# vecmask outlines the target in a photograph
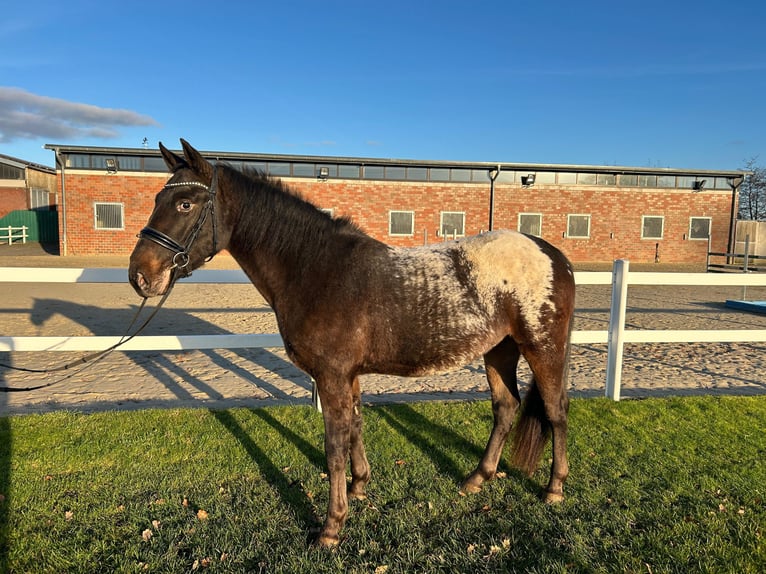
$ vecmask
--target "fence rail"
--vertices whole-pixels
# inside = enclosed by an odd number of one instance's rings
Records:
[[[614,263],[613,272],[579,272],[574,275],[577,285],[612,285],[612,291],[609,326],[608,330],[573,331],[572,344],[608,344],[606,396],[619,401],[624,345],[628,343],[766,342],[766,330],[625,330],[625,320],[628,285],[766,286],[766,274],[655,273],[651,272],[629,272],[629,261],[619,260]],[[215,335],[137,336],[119,348],[125,351],[152,350],[186,350],[226,348],[272,348],[284,346],[279,334],[225,334]],[[0,268],[0,283],[35,283],[125,283],[126,269],[5,268]],[[121,337],[95,336],[73,337],[24,337],[0,336],[0,352],[57,351],[98,351],[117,343]],[[198,270],[191,277],[180,279],[181,283],[218,284],[249,284],[249,280],[241,270]]]
[[[26,243],[28,236],[28,226],[22,226],[18,227],[10,226],[0,227],[0,242],[7,242],[9,246],[16,240],[20,239],[22,243]]]

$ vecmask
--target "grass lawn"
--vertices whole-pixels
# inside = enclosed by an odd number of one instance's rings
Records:
[[[766,397],[699,397],[613,402],[602,399],[572,400],[569,444],[571,473],[563,505],[551,507],[539,502],[538,495],[548,476],[547,467],[529,479],[503,464],[504,474],[477,495],[461,496],[458,485],[479,460],[492,423],[489,403],[425,403],[365,408],[365,438],[373,474],[368,501],[352,503],[340,547],[332,552],[311,547],[310,540],[321,522],[328,498],[321,415],[306,407],[223,410],[156,410],[85,415],[66,413],[0,418],[0,572],[536,572],[766,572]]]

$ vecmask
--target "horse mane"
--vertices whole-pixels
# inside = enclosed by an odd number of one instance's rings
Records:
[[[232,185],[241,191],[243,204],[237,213],[235,228],[248,231],[242,237],[251,249],[266,241],[279,251],[305,252],[313,249],[320,250],[328,237],[341,235],[372,239],[348,216],[335,217],[321,210],[298,191],[294,189],[277,177],[270,176],[255,168],[244,168],[240,170],[228,165],[227,177]],[[252,203],[246,200],[249,196],[255,199]]]

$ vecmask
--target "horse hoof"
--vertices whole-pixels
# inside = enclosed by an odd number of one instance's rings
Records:
[[[367,495],[363,492],[359,493],[349,492],[347,496],[351,499],[363,501],[363,500],[367,500]]]
[[[316,545],[321,548],[329,549],[333,549],[337,547],[339,543],[339,538],[336,536],[320,535],[316,542]]]
[[[547,490],[544,494],[544,502],[547,504],[554,505],[559,504],[563,502],[565,498],[563,494],[559,493],[547,492]]]
[[[482,491],[482,486],[480,482],[473,481],[469,479],[462,484],[460,491],[466,494],[476,494]]]

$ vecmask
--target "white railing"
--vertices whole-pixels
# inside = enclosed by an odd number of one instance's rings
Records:
[[[624,344],[629,343],[737,342],[766,342],[766,330],[625,330],[625,319],[628,285],[639,285],[766,286],[766,274],[729,274],[629,272],[629,261],[619,260],[614,263],[613,272],[579,272],[574,275],[577,285],[612,285],[610,317],[608,330],[573,331],[572,344],[608,344],[607,365],[606,396],[616,400],[620,400],[620,391]],[[181,350],[235,348],[271,348],[284,346],[279,334],[223,334],[215,335],[138,336],[121,346],[120,350]],[[125,283],[126,269],[7,268],[0,268],[0,282],[85,283]],[[49,337],[22,337],[0,336],[0,352],[43,351],[99,351],[117,343],[121,336]],[[249,280],[241,270],[197,270],[192,277],[181,279],[182,283],[249,284]]]
[[[22,243],[26,243],[28,235],[27,234],[28,227],[26,226],[16,227],[9,226],[5,227],[0,227],[0,242],[6,242],[10,245],[16,240],[21,239]]]

